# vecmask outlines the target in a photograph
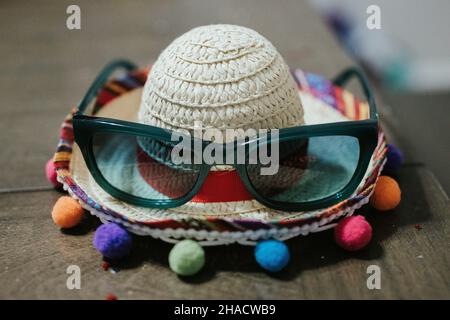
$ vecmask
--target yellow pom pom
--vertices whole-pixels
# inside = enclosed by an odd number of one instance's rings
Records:
[[[62,228],[70,228],[75,226],[79,224],[84,215],[84,211],[78,201],[68,196],[61,196],[57,201],[54,206],[52,210],[52,218],[55,224]]]
[[[397,182],[392,178],[388,176],[380,176],[375,187],[375,189],[370,200],[371,205],[376,209],[380,211],[386,211],[391,210],[397,207],[400,202],[401,198],[401,191],[399,186]]]

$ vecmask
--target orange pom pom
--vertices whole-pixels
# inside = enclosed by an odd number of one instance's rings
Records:
[[[388,176],[380,176],[376,184],[375,189],[370,200],[371,205],[376,209],[380,211],[386,211],[391,210],[397,207],[400,202],[401,198],[401,191],[399,186],[397,182],[392,178]]]
[[[61,196],[57,201],[54,206],[52,210],[52,218],[55,224],[63,228],[70,228],[75,226],[79,224],[84,215],[84,211],[78,201],[68,196]]]

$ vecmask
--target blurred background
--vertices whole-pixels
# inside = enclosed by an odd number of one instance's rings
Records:
[[[356,63],[364,67],[376,85],[384,124],[392,131],[405,152],[408,165],[428,165],[448,193],[450,189],[449,165],[450,155],[450,117],[448,111],[450,100],[450,21],[448,17],[450,1],[444,0],[311,0],[307,1],[287,0],[245,0],[125,1],[60,1],[40,0],[36,1],[0,1],[0,83],[1,93],[0,122],[2,153],[0,166],[21,174],[22,180],[13,174],[2,175],[0,188],[47,185],[41,167],[54,151],[59,127],[64,116],[83,94],[92,80],[103,65],[113,58],[126,57],[144,66],[155,60],[161,50],[177,36],[198,25],[217,23],[239,24],[255,29],[274,43],[289,65],[331,77],[348,65]],[[77,4],[81,11],[81,30],[69,30],[66,25],[67,16],[66,9],[71,4]],[[368,19],[377,26],[374,30],[367,27]],[[366,10],[375,4],[375,12]]]
[[[385,103],[385,115],[393,114],[393,117],[385,117],[386,121],[392,120],[399,131],[398,137],[411,158],[419,162],[425,162],[434,172],[448,194],[450,187],[450,115],[447,111],[450,107],[450,27],[449,15],[450,11],[450,1],[442,0],[373,0],[310,0],[310,3],[328,25],[342,46],[357,62],[361,64],[378,84]],[[366,21],[372,17],[379,20],[379,25],[370,30]],[[376,21],[370,20],[373,25]]]

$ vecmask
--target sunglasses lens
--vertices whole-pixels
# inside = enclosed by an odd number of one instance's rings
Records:
[[[292,140],[279,143],[279,167],[275,174],[263,175],[261,169],[268,166],[259,164],[250,164],[246,166],[249,178],[257,193],[268,199],[288,203],[303,203],[323,199],[340,191],[348,184],[356,170],[359,161],[360,151],[358,139],[350,136],[325,136],[321,137],[312,137],[305,139]]]
[[[184,196],[192,190],[199,176],[199,170],[195,166],[174,164],[171,159],[172,144],[152,138],[119,133],[98,133],[93,136],[92,148],[96,163],[102,175],[113,187],[133,196],[154,200],[178,199]]]

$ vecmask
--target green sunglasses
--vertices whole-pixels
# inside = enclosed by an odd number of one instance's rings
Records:
[[[257,135],[249,139],[242,139],[223,144],[222,149],[234,152],[234,163],[229,164],[228,172],[236,175],[250,197],[270,208],[285,211],[305,211],[329,207],[349,197],[356,189],[363,179],[378,140],[378,117],[374,98],[367,80],[363,73],[355,68],[349,68],[337,76],[333,81],[334,86],[344,87],[353,77],[359,81],[370,108],[370,119],[301,126],[279,129],[275,141],[271,135]],[[121,120],[84,115],[87,108],[113,73],[120,69],[130,72],[138,67],[129,61],[118,60],[107,65],[96,78],[79,104],[73,119],[74,136],[90,173],[99,186],[113,197],[134,205],[161,209],[178,207],[193,199],[201,190],[210,175],[214,175],[216,166],[203,161],[193,164],[177,164],[171,160],[171,152],[178,142],[173,140],[174,132],[153,126]],[[277,142],[279,149],[279,159],[278,170],[274,175],[262,175],[260,170],[268,165],[260,163],[243,163],[236,161],[239,151],[245,150],[244,158],[248,160],[253,148],[268,148]],[[192,140],[192,145],[200,142],[202,151],[214,143],[190,137],[183,137]],[[221,188],[220,183],[215,188]]]

